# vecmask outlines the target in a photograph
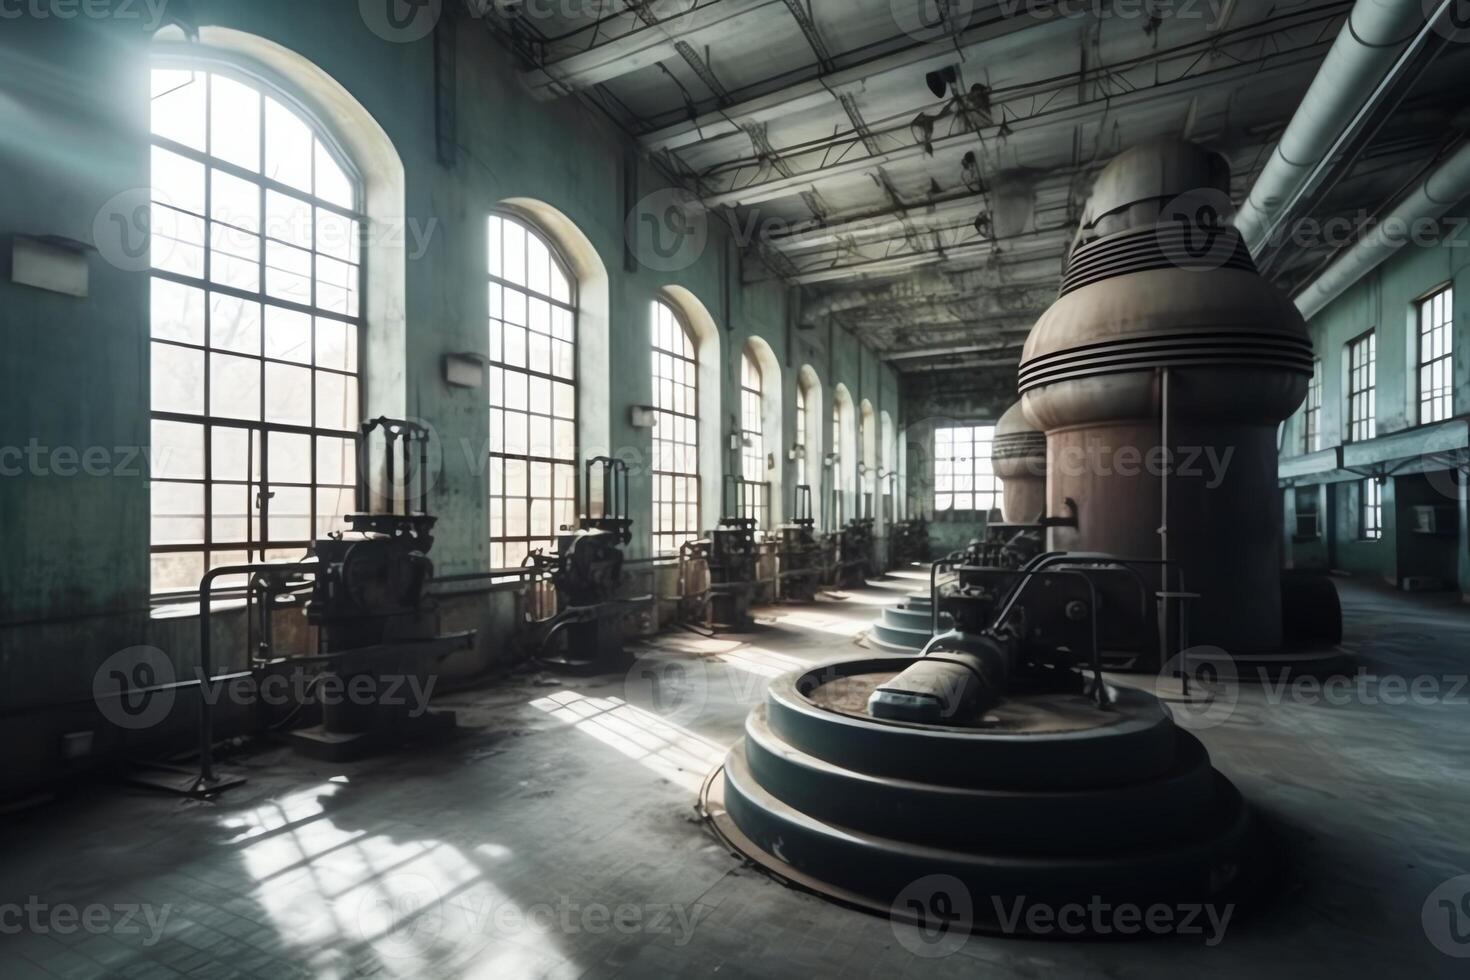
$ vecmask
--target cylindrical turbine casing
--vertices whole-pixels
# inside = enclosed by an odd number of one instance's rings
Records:
[[[1280,585],[1280,505],[1276,482],[1276,428],[1302,401],[1312,366],[1312,349],[1302,318],[1288,298],[1259,275],[1234,230],[1166,219],[1112,232],[1081,245],[1073,252],[1059,299],[1040,317],[1025,346],[1019,376],[1026,418],[1047,435],[1048,510],[1062,516],[1067,498],[1078,505],[1078,527],[1052,529],[1051,549],[1109,553],[1122,558],[1158,558],[1164,548],[1160,528],[1167,526],[1167,553],[1183,572],[1185,589],[1201,596],[1188,603],[1189,643],[1245,653],[1280,649],[1282,639]],[[1168,456],[1162,434],[1166,372],[1168,391]],[[1162,511],[1167,469],[1168,514]]]
[[[1046,486],[1046,435],[1027,420],[1021,403],[1017,402],[1002,415],[996,426],[992,449],[992,470],[1002,483],[1002,516],[1007,523],[1035,523],[1047,513]]]

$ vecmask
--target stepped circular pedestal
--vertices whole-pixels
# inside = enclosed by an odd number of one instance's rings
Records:
[[[1157,905],[1236,901],[1254,886],[1258,863],[1252,860],[1257,837],[1249,810],[1230,782],[1213,769],[1203,744],[1175,724],[1156,697],[1130,688],[1109,689],[1114,703],[1102,709],[1082,692],[1012,696],[957,725],[940,726],[880,720],[865,713],[868,695],[916,661],[905,655],[842,661],[774,679],[764,702],[749,715],[744,735],[706,782],[701,799],[714,827],[734,848],[782,879],[843,902],[899,918],[914,918],[902,897],[931,876],[944,876],[950,904],[972,910],[964,927],[984,931],[1002,928],[998,913],[1020,901],[1055,908],[1071,903]]]
[[[929,591],[910,593],[900,605],[884,608],[868,633],[868,640],[878,647],[898,652],[922,650],[933,635],[932,603]],[[946,631],[953,626],[952,617],[947,613],[941,613],[939,620],[940,632]]]

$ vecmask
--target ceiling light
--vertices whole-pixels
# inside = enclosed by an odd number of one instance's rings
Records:
[[[922,112],[911,122],[911,128],[915,141],[923,147],[926,154],[933,156],[932,139],[935,119]]]
[[[943,98],[950,89],[958,85],[958,75],[957,68],[951,65],[939,70],[928,72],[925,77],[926,84],[936,98]]]

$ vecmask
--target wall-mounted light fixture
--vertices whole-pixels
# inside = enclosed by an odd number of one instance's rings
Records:
[[[444,358],[444,378],[447,384],[453,387],[468,388],[478,388],[484,384],[485,376],[485,367],[488,361],[485,356],[475,353],[465,352],[446,354]]]

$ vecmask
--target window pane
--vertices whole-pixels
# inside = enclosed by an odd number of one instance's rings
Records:
[[[292,112],[273,99],[267,98],[265,102],[265,118],[266,176],[309,193],[312,189],[312,148],[313,140],[309,127]]]
[[[196,350],[155,342],[152,346],[151,381],[153,411],[187,414],[200,414],[204,408],[204,354]]]
[[[260,113],[261,97],[255,89],[227,77],[214,75],[211,80],[211,135],[210,152],[213,156],[252,171],[259,171],[261,131]]]
[[[204,312],[205,294],[203,290],[156,277],[151,283],[151,334],[154,339],[172,340],[199,345],[204,343]]]
[[[155,419],[151,424],[151,444],[149,454],[151,475],[156,479],[204,479],[206,475],[204,459],[204,426],[196,424]]]
[[[210,354],[210,410],[212,414],[229,418],[256,420],[260,418],[260,398],[261,365],[257,359],[221,354]]]
[[[155,70],[152,75],[152,132],[157,136],[180,143],[200,151],[206,149],[205,130],[206,84],[204,73],[185,70]]]
[[[316,194],[319,198],[343,208],[352,208],[355,204],[354,196],[351,183],[340,166],[321,142],[317,140],[315,146],[315,184]]]

